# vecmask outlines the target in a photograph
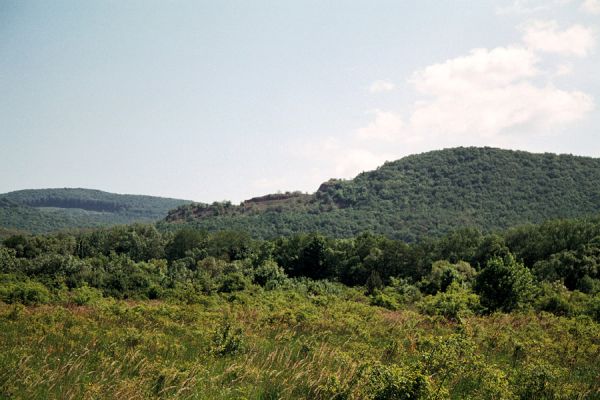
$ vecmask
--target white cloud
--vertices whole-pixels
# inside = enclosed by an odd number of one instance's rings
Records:
[[[375,94],[375,93],[379,93],[391,91],[395,89],[395,87],[396,87],[394,83],[386,80],[375,80],[369,87],[369,92]]]
[[[490,137],[518,128],[525,128],[530,133],[554,129],[558,125],[576,121],[593,108],[593,101],[590,96],[578,91],[571,92],[560,90],[552,86],[537,87],[527,81],[513,84],[480,90],[474,86],[471,90],[463,92],[460,98],[449,96],[444,93],[430,101],[423,102],[418,104],[410,119],[411,127],[417,131],[426,132],[431,135],[471,135]]]
[[[589,13],[594,14],[600,14],[600,0],[586,0],[581,4],[581,9]]]
[[[501,134],[519,131],[531,133],[553,131],[561,125],[579,120],[595,106],[592,97],[579,91],[564,91],[551,84],[538,85],[534,80],[545,74],[538,66],[540,59],[533,50],[515,46],[490,49],[474,49],[469,54],[426,67],[414,73],[410,81],[425,97],[416,102],[405,123],[395,130],[390,128],[392,123],[385,124],[381,114],[377,114],[371,123],[358,131],[360,136],[375,139],[379,137],[391,142],[394,134],[406,144],[411,137],[430,141],[445,136],[457,135],[475,138],[490,138]],[[402,121],[399,115],[388,113],[395,116],[395,120]]]
[[[333,137],[327,137],[315,143],[296,146],[294,152],[297,155],[313,160],[315,168],[313,172],[315,182],[321,182],[326,179],[333,177],[340,178],[351,178],[363,171],[371,170],[383,164],[386,160],[390,160],[396,158],[392,154],[385,152],[380,152],[371,150],[351,141],[342,141]]]
[[[568,4],[572,2],[572,0],[516,0],[506,6],[497,7],[495,12],[499,15],[515,14],[519,15],[536,13],[548,10]]]
[[[442,63],[432,65],[414,73],[411,81],[419,91],[426,94],[439,95],[443,93],[457,95],[466,90],[470,90],[474,87],[482,89],[495,87],[508,84],[520,79],[535,76],[538,72],[536,65],[538,58],[534,53],[526,49],[517,47],[499,47],[491,50],[485,49],[472,49],[469,55],[448,60]]]
[[[564,76],[572,74],[573,70],[573,66],[569,64],[562,64],[558,66],[557,67],[555,71],[554,76]]]
[[[375,140],[392,141],[397,139],[401,134],[404,124],[401,117],[398,114],[391,112],[379,110],[374,110],[373,113],[375,116],[372,122],[371,122],[366,126],[357,130],[357,138],[364,140]]]
[[[533,21],[522,28],[523,32],[523,41],[531,49],[544,52],[583,57],[587,56],[591,51],[595,44],[595,35],[592,29],[577,24],[561,31],[556,21]]]
[[[362,148],[350,148],[348,149],[343,149],[340,153],[339,151],[340,156],[335,158],[335,169],[336,177],[349,178],[353,177],[361,172],[371,170],[383,164],[388,159],[392,159],[392,157],[376,153],[372,151]]]

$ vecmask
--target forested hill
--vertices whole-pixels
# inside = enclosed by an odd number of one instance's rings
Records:
[[[37,233],[41,233],[70,228],[82,228],[104,226],[137,222],[153,222],[164,218],[167,214],[168,210],[190,202],[184,200],[138,195],[123,195],[88,189],[74,188],[64,188],[62,189],[37,189],[23,190],[0,194],[0,234],[4,231],[19,230]]]
[[[469,226],[491,231],[529,222],[538,223],[548,219],[590,215],[600,212],[600,159],[568,155],[540,154],[491,148],[453,148],[409,156],[393,162],[388,162],[374,171],[365,172],[350,180],[331,180],[322,184],[314,194],[303,194],[298,192],[269,195],[248,200],[237,206],[227,203],[199,204],[185,205],[171,211],[162,225],[168,228],[182,223],[210,230],[229,229],[244,230],[258,237],[274,237],[302,231],[317,231],[336,237],[352,236],[363,231],[370,231],[410,241],[423,236],[439,235],[462,226]]]

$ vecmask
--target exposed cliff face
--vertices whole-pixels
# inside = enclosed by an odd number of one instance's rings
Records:
[[[169,212],[165,220],[169,222],[183,222],[198,219],[221,216],[250,215],[260,214],[262,212],[282,212],[311,204],[315,200],[315,196],[298,192],[286,192],[266,195],[252,198],[242,202],[240,205],[234,205],[229,202],[216,202],[211,204],[195,203],[177,208]]]

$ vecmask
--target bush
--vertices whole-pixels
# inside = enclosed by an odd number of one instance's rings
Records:
[[[482,311],[479,296],[467,289],[460,287],[457,283],[453,283],[446,292],[439,292],[435,295],[426,297],[420,304],[421,311],[430,315],[440,315],[448,318],[457,319],[461,317],[470,315]]]
[[[422,298],[422,294],[417,286],[407,283],[409,282],[405,279],[399,279],[392,277],[390,279],[390,286],[385,289],[384,288],[384,292],[392,291],[395,295],[394,297],[401,303],[408,304],[414,303]]]
[[[14,249],[8,248],[0,247],[0,273],[13,273],[17,271],[17,263],[16,252]]]
[[[13,275],[2,275],[0,278],[0,300],[1,300],[7,303],[21,303],[25,305],[36,305],[49,303],[51,299],[50,291],[41,283],[29,280],[18,281]]]
[[[82,305],[93,304],[99,301],[102,297],[102,292],[97,289],[89,287],[86,285],[72,290],[72,301],[76,304],[81,306]]]
[[[426,399],[433,394],[428,377],[419,371],[406,369],[395,365],[386,365],[376,364],[369,369],[368,380],[369,391],[373,400],[411,400]]]
[[[202,290],[194,284],[187,282],[189,283],[176,283],[175,287],[164,290],[162,293],[163,298],[179,303],[192,304],[197,304],[202,302],[204,298],[202,294]]]
[[[245,289],[250,283],[247,277],[243,273],[239,272],[233,272],[226,274],[221,278],[221,281],[218,292],[230,293],[236,291],[240,291]]]
[[[600,280],[591,278],[589,275],[585,275],[583,278],[578,281],[577,288],[579,291],[589,294],[593,294],[600,293]]]
[[[260,266],[255,269],[254,274],[254,282],[268,289],[273,289],[278,287],[284,282],[287,277],[283,269],[275,262],[271,260],[265,260]]]
[[[517,377],[515,384],[518,394],[521,399],[551,399],[562,398],[561,391],[557,387],[556,382],[561,374],[561,372],[558,368],[543,361],[539,361],[535,363],[526,365]]]
[[[376,271],[372,271],[366,282],[365,286],[366,292],[367,295],[371,295],[373,294],[384,287],[384,285],[379,273]]]
[[[587,314],[597,322],[600,323],[600,294],[597,294],[597,295],[590,299],[590,301],[587,308]]]
[[[216,330],[213,336],[211,352],[216,355],[219,356],[235,355],[243,351],[245,346],[243,332],[242,328],[233,326],[229,321],[226,321],[220,328]]]
[[[477,277],[475,287],[476,292],[480,295],[482,305],[489,311],[494,311],[498,310],[508,312],[518,309],[524,308],[528,306],[535,293],[535,288],[533,284],[533,274],[522,263],[518,263],[511,254],[504,258],[495,258],[491,259]]]
[[[455,264],[443,260],[434,262],[430,273],[422,280],[420,285],[426,293],[434,294],[440,291],[444,292],[453,282],[457,282],[461,284],[467,284],[473,281],[476,274],[475,269],[470,266],[467,262],[461,261]]]
[[[544,283],[541,286],[541,291],[536,301],[535,306],[537,310],[549,312],[561,316],[570,316],[575,314],[575,307],[570,301],[569,297],[570,293],[565,286],[558,282],[552,284]]]
[[[400,308],[400,304],[392,297],[380,291],[376,291],[376,292],[371,298],[371,305],[378,306],[391,310],[397,310]]]
[[[345,384],[341,382],[337,376],[333,375],[328,377],[325,383],[319,386],[318,390],[319,394],[318,399],[338,400],[346,400],[351,398],[349,392],[348,394],[350,388]]]

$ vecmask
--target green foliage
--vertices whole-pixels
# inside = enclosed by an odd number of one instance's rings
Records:
[[[587,308],[587,314],[597,322],[600,323],[600,294],[596,294],[595,296],[589,299],[589,302]]]
[[[0,274],[0,300],[9,303],[20,303],[26,305],[36,305],[49,303],[51,299],[51,293],[44,285],[38,282],[27,279],[20,280],[13,275]]]
[[[0,272],[5,273],[17,272],[17,262],[16,254],[17,254],[16,250],[9,248],[0,247]]]
[[[199,231],[185,228],[178,231],[167,245],[165,249],[165,252],[169,260],[175,260],[186,257],[189,253],[197,249],[203,251],[202,255],[206,256],[207,252],[206,251],[206,235]]]
[[[287,282],[290,286],[268,291],[251,289],[227,295],[196,293],[193,303],[166,301],[119,301],[107,297],[77,308],[63,302],[37,307],[0,303],[0,393],[7,398],[199,398],[222,399],[240,398],[389,399],[512,399],[523,398],[594,399],[599,388],[597,354],[600,325],[586,317],[557,317],[551,314],[496,314],[489,316],[465,315],[458,321],[430,317],[402,306],[394,311],[371,306],[362,291],[333,283],[323,283],[322,295],[304,290],[310,281],[298,279]],[[324,290],[326,286],[335,287],[337,292]],[[438,295],[452,293],[453,287]]]
[[[78,288],[72,290],[72,300],[75,304],[80,306],[85,305],[98,303],[102,297],[102,292],[98,289],[87,287],[89,286],[85,285]]]
[[[393,297],[385,293],[378,291],[374,291],[376,292],[372,293],[370,304],[375,306],[379,306],[391,310],[399,310],[400,306],[399,302]]]
[[[168,210],[191,202],[190,201],[148,196],[113,194],[97,190],[83,189],[66,189],[46,189],[24,190],[0,194],[0,226],[35,233],[44,233],[73,228],[85,228],[116,225],[138,222],[153,222],[166,216]]]
[[[425,297],[420,304],[420,308],[423,313],[430,315],[440,315],[448,318],[455,319],[481,312],[482,308],[480,302],[479,296],[473,293],[468,289],[463,288],[455,282],[451,284],[445,292],[439,292],[436,294]]]
[[[242,328],[240,327],[233,326],[231,322],[225,321],[215,332],[212,339],[212,346],[211,350],[213,354],[220,356],[232,356],[244,351],[244,336]]]
[[[417,398],[594,398],[600,371],[597,361],[600,309],[596,264],[600,219],[547,222],[488,235],[471,229],[460,229],[440,238],[429,238],[410,244],[366,232],[354,238],[336,239],[319,234],[301,234],[269,240],[256,240],[241,232],[206,233],[185,228],[180,232],[163,232],[152,226],[138,224],[71,233],[8,236],[0,247],[0,398],[312,398],[320,399]]]
[[[378,290],[383,289],[384,285],[379,273],[377,271],[373,270],[367,280],[365,285],[367,294],[373,294]]]
[[[538,362],[526,365],[522,372],[516,379],[517,393],[520,399],[552,399],[569,398],[562,393],[559,387],[558,389],[556,383],[561,373],[558,368],[542,360]]]
[[[371,394],[369,398],[375,400],[411,400],[428,399],[433,393],[428,377],[422,373],[416,370],[403,368],[393,365],[385,365],[375,364],[369,368],[368,377],[369,391]]]
[[[268,289],[272,289],[276,288],[280,286],[284,283],[287,278],[287,276],[284,271],[277,263],[272,260],[266,260],[255,269],[253,274],[254,282]]]
[[[454,283],[461,285],[470,285],[474,280],[476,272],[466,261],[460,261],[454,264],[444,260],[433,262],[433,264],[430,273],[422,280],[420,285],[423,291],[427,293],[434,294],[440,291],[444,292]]]
[[[250,283],[249,279],[241,272],[235,271],[224,275],[221,279],[219,290],[219,292],[231,293],[231,292],[244,290]]]
[[[331,290],[337,291],[336,286],[314,280],[338,281],[347,285],[365,287],[372,303],[391,309],[419,302],[422,293],[435,295],[456,284],[466,289],[474,287],[488,311],[520,309],[536,296],[528,267],[534,272],[542,289],[548,283],[563,282],[568,292],[541,291],[533,303],[537,310],[569,315],[593,314],[592,299],[600,286],[596,259],[600,219],[550,222],[486,236],[468,229],[461,229],[437,240],[430,239],[410,244],[367,233],[351,239],[333,239],[317,234],[304,234],[267,241],[254,240],[244,234],[231,231],[213,234],[185,228],[175,233],[161,232],[149,225],[136,224],[69,234],[37,235],[17,235],[6,238],[0,248],[0,272],[25,276],[53,290],[64,286],[71,289],[86,286],[100,290],[104,296],[135,299],[173,298],[183,302],[185,292],[192,300],[199,294],[240,291],[257,284],[269,289],[294,286],[321,296]],[[427,312],[454,300],[453,296],[437,296],[429,301],[443,302],[427,308]],[[513,250],[529,264],[522,268],[511,254]],[[313,279],[289,284],[288,276]],[[546,245],[540,246],[546,234],[550,236]],[[464,258],[451,262],[443,257]],[[479,278],[472,264],[481,270]],[[441,314],[452,315],[452,310]]]
[[[394,296],[397,301],[402,304],[411,304],[416,302],[422,298],[422,294],[418,287],[409,283],[408,280],[391,277],[389,286],[384,289],[384,292],[388,293]]]
[[[511,254],[504,259],[498,258],[491,259],[477,277],[475,289],[481,298],[481,303],[487,310],[492,311],[500,310],[505,312],[525,308],[529,305],[535,294],[535,288],[533,282],[533,276],[529,270],[522,264],[517,262]]]
[[[171,224],[176,228],[182,223],[209,231],[234,230],[249,232],[253,237],[272,238],[303,232],[319,232],[330,237],[352,237],[368,231],[407,241],[413,241],[429,236],[439,237],[463,226],[491,232],[527,223],[540,223],[548,219],[581,217],[598,213],[600,193],[600,159],[567,155],[539,154],[490,148],[449,148],[410,156],[386,164],[373,171],[363,172],[351,180],[333,180],[323,183],[313,195],[294,193],[266,196],[249,200],[237,206],[225,203],[185,205],[170,212],[162,226],[167,230]],[[476,255],[477,237],[464,233],[448,240],[453,249],[438,257],[454,263]],[[489,242],[490,250],[496,250],[495,256],[503,257],[505,253],[501,242]],[[487,259],[478,259],[483,267]]]

